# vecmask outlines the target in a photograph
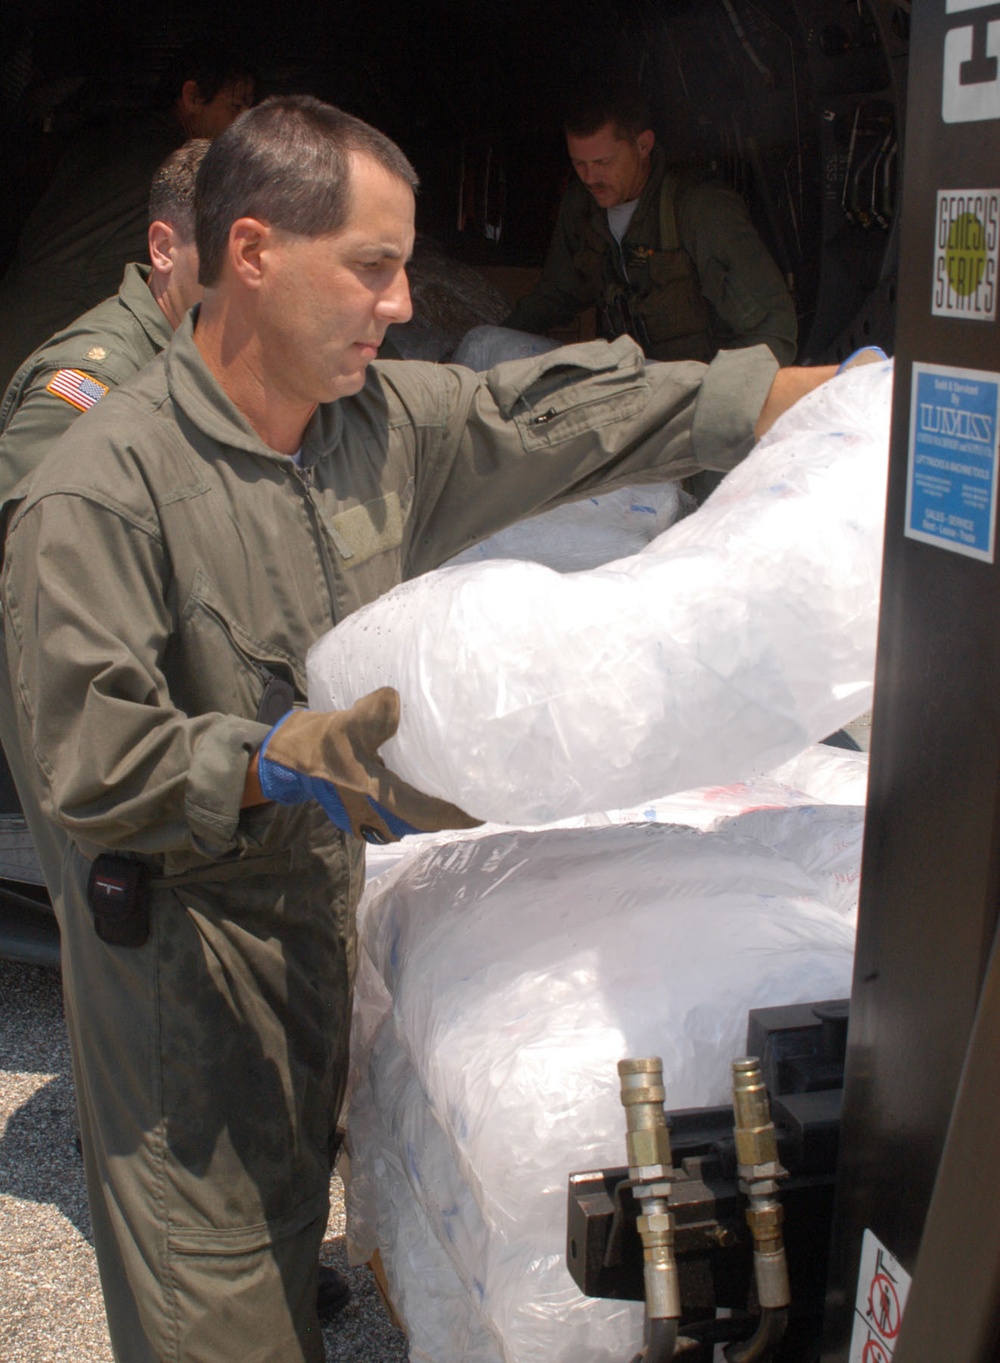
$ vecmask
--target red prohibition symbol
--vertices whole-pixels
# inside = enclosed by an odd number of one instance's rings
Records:
[[[869,1339],[865,1344],[862,1354],[862,1363],[891,1363],[890,1355],[883,1345],[877,1339]]]
[[[868,1303],[870,1317],[879,1333],[886,1339],[894,1339],[899,1331],[901,1320],[901,1311],[895,1287],[891,1279],[885,1274],[879,1273],[873,1276],[869,1292]]]

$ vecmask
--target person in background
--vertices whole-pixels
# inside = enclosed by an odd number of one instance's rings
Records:
[[[247,58],[212,40],[188,44],[175,55],[159,82],[152,112],[126,114],[119,121],[77,133],[59,158],[52,180],[24,224],[13,257],[0,284],[0,389],[5,389],[26,356],[53,334],[113,293],[128,262],[145,259],[149,184],[158,165],[186,139],[212,139],[254,100],[254,77]]]
[[[648,359],[710,361],[719,350],[767,344],[781,365],[791,364],[796,354],[797,325],[794,304],[781,273],[752,224],[742,198],[720,182],[673,169],[655,137],[644,101],[630,93],[588,96],[566,115],[565,135],[575,178],[565,193],[540,280],[504,320],[504,327],[537,334],[568,323],[587,307],[596,305],[598,334],[609,339],[624,333],[634,337]]]
[[[160,356],[76,421],[9,501],[0,596],[21,751],[37,802],[65,841],[59,906],[67,1015],[94,1236],[115,1356],[122,1363],[320,1363],[325,1355],[317,1317],[317,1257],[328,1220],[331,1155],[346,1081],[356,906],[364,880],[364,843],[476,823],[467,813],[402,781],[379,758],[406,699],[384,685],[341,712],[306,708],[307,648],[345,615],[519,518],[597,489],[737,464],[784,409],[833,374],[833,368],[780,369],[766,345],[721,354],[709,365],[647,363],[630,338],[574,346],[482,378],[469,369],[414,360],[373,362],[388,326],[411,316],[406,267],[414,246],[416,174],[397,146],[367,124],[306,95],[266,99],[214,140],[196,185],[196,236],[204,294]]]
[[[0,501],[8,497],[23,477],[28,479],[59,435],[112,388],[133,374],[164,348],[184,312],[200,298],[194,230],[194,182],[209,142],[195,139],[169,155],[157,171],[148,198],[148,265],[127,264],[119,291],[54,336],[22,364],[0,403]],[[0,795],[5,813],[20,811],[24,815],[53,907],[60,893],[62,861],[66,838],[40,811],[20,749],[4,643],[0,635]]]
[[[186,142],[162,162],[147,189],[146,264],[127,263],[118,291],[59,331],[22,363],[0,402],[0,499],[6,498],[20,479],[37,467],[51,443],[80,415],[163,350],[184,315],[201,297],[194,229],[194,186],[198,169],[210,143],[203,137]]]

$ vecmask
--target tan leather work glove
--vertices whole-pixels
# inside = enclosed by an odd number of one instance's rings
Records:
[[[334,823],[347,832],[376,843],[395,841],[410,833],[475,827],[480,823],[454,805],[418,791],[389,770],[378,756],[378,748],[396,733],[401,713],[398,691],[385,686],[363,697],[346,711],[291,710],[267,735],[258,755],[258,776],[264,797],[279,803],[293,804],[316,798]]]

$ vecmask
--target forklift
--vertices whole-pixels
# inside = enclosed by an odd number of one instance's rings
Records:
[[[1000,958],[996,943],[1000,900],[1000,585],[996,563],[1000,345],[997,305],[1000,222],[1000,5],[989,0],[923,0],[913,7],[902,172],[893,421],[869,785],[852,998],[750,1014],[746,1056],[733,1061],[733,1108],[667,1113],[656,1057],[627,1057],[620,1066],[628,1138],[626,1167],[570,1175],[567,1264],[585,1293],[647,1301],[647,1336],[637,1360],[726,1358],[729,1363],[985,1363],[1000,1357]]]

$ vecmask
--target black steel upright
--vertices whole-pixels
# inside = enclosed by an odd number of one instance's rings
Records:
[[[918,0],[913,6],[903,178],[893,429],[868,807],[824,1361],[888,1359],[893,1343],[859,1352],[855,1308],[863,1234],[868,1229],[910,1275],[914,1271],[997,924],[1000,871],[1000,572],[996,558],[997,395],[1000,390],[1000,326],[997,315],[1000,214],[1000,4],[990,0]],[[1000,1120],[996,1086],[982,1095],[979,1119]],[[969,1171],[969,1178],[1000,1179],[997,1168]],[[946,1363],[979,1363],[977,1357],[950,1357]],[[976,1254],[976,1229],[970,1225],[969,1254]]]

